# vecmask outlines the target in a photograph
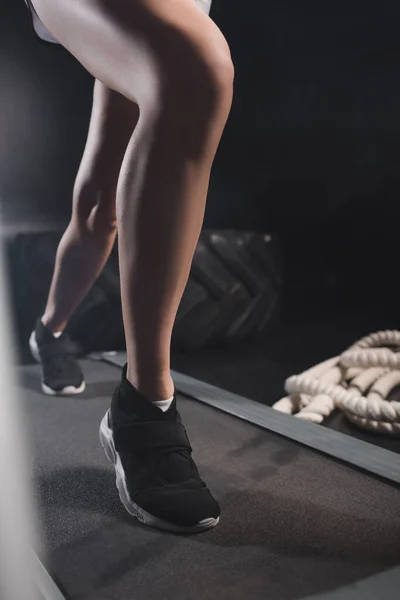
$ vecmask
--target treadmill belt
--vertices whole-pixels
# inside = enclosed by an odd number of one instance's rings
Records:
[[[195,457],[202,474],[222,506],[221,522],[214,530],[197,536],[177,536],[146,528],[128,515],[121,506],[115,486],[113,469],[106,459],[98,438],[98,425],[109,405],[111,395],[121,374],[117,367],[84,360],[83,366],[88,385],[84,394],[75,398],[53,398],[42,395],[38,366],[27,366],[20,369],[26,413],[32,432],[39,511],[47,550],[44,562],[69,600],[242,600],[247,597],[253,600],[290,600],[337,589],[400,564],[400,500],[398,488],[306,448],[190,399],[179,396],[180,409],[195,451]]]

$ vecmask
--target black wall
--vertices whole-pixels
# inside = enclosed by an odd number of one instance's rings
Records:
[[[279,231],[283,239],[290,285],[308,302],[350,303],[355,310],[360,304],[395,308],[400,299],[397,281],[400,179],[398,148],[400,140],[400,8],[397,0],[339,0],[324,2],[312,0],[217,0],[212,15],[229,40],[236,68],[236,95],[230,119],[214,168],[205,225]],[[0,193],[5,214],[13,221],[55,219],[68,220],[71,188],[84,143],[91,101],[91,78],[64,50],[37,43],[32,33],[23,0],[7,0],[0,21],[0,105]]]

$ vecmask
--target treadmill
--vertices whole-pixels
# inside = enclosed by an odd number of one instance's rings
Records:
[[[199,470],[222,506],[220,525],[208,532],[190,536],[169,534],[145,527],[127,513],[119,501],[113,468],[106,459],[98,437],[98,429],[120,375],[125,355],[104,353],[83,361],[87,387],[83,395],[70,398],[55,398],[42,395],[38,365],[20,366],[19,373],[25,415],[33,440],[35,483],[45,549],[37,559],[37,583],[42,600],[306,600],[398,600],[400,587],[400,463],[392,453],[346,436],[290,417],[259,404],[178,373],[172,373],[178,393],[178,405],[191,440]]]

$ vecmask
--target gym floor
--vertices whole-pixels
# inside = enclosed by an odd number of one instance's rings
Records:
[[[220,501],[223,511],[219,527],[205,534],[191,537],[170,535],[143,527],[122,510],[115,486],[113,469],[107,462],[98,439],[98,427],[120,375],[116,367],[86,360],[83,365],[88,384],[83,396],[65,399],[46,397],[41,393],[39,368],[33,365],[20,367],[20,379],[25,402],[25,415],[32,434],[34,449],[35,477],[42,526],[47,550],[42,559],[67,599],[98,600],[129,598],[152,600],[229,599],[292,600],[316,595],[319,599],[332,590],[354,590],[359,580],[376,576],[399,563],[400,545],[400,498],[397,486],[371,476],[311,450],[183,396],[179,397],[180,409],[189,432],[201,472]],[[379,594],[382,599],[397,597]]]

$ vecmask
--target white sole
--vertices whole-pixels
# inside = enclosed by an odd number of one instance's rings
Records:
[[[102,421],[100,427],[100,439],[102,446],[109,461],[114,465],[116,473],[116,485],[122,503],[129,514],[135,517],[142,523],[161,530],[174,533],[191,534],[203,532],[216,526],[219,522],[219,517],[204,519],[194,526],[182,527],[162,520],[152,515],[143,509],[131,500],[127,487],[125,473],[118,453],[115,448],[113,434],[108,424],[108,411]]]
[[[42,390],[46,395],[57,396],[72,396],[77,395],[81,393],[85,390],[86,386],[85,381],[82,381],[82,383],[79,387],[71,386],[65,386],[61,391],[56,391],[47,386],[42,379],[41,386]],[[34,359],[39,363],[41,363],[38,347],[35,334],[35,331],[33,331],[30,337],[29,341],[29,345],[31,353]]]

